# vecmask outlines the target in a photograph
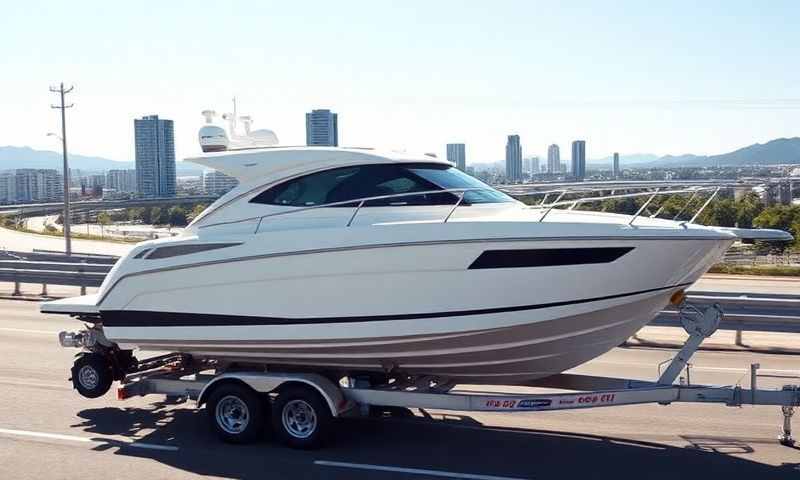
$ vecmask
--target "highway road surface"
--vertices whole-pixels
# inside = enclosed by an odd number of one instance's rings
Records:
[[[96,400],[83,399],[70,389],[68,371],[75,351],[57,347],[56,332],[81,326],[70,318],[39,315],[36,302],[0,300],[0,447],[0,479],[181,479],[185,478],[334,479],[420,479],[453,478],[486,479],[701,478],[783,479],[800,478],[800,450],[780,446],[776,440],[782,418],[777,407],[733,408],[715,405],[630,406],[580,411],[498,414],[428,412],[383,419],[353,419],[339,421],[334,445],[318,451],[295,451],[278,446],[268,438],[252,446],[221,445],[209,430],[203,411],[196,411],[191,404],[168,404],[159,395],[118,402],[111,393]],[[694,359],[693,382],[748,385],[747,365],[759,361],[763,372],[786,377],[760,381],[763,387],[799,382],[800,357],[732,352],[699,352]],[[583,373],[654,379],[657,364],[675,354],[671,350],[617,349],[577,370]]]

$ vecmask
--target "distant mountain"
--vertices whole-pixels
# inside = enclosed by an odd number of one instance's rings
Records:
[[[29,147],[0,146],[0,170],[6,170],[24,168],[47,169],[56,169],[61,170],[63,161],[61,152],[35,150]],[[89,171],[104,171],[114,169],[134,169],[134,162],[117,161],[101,157],[70,154],[69,159],[70,169],[77,169]],[[199,175],[202,171],[201,167],[179,161],[176,165],[177,175]]]
[[[754,144],[725,154],[706,156],[687,155],[662,157],[658,162],[665,166],[713,166],[717,165],[724,166],[759,165],[790,164],[800,164],[800,137],[776,139],[763,144]]]
[[[800,137],[775,139],[763,144],[755,144],[727,153],[717,155],[703,156],[690,154],[658,156],[647,154],[621,155],[620,162],[623,167],[658,167],[662,168],[677,167],[733,166],[752,165],[800,164]],[[613,158],[609,156],[603,159],[589,160],[589,166],[597,168],[609,168]]]

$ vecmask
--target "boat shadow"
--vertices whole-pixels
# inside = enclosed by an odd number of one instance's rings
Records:
[[[408,415],[401,411],[384,412],[381,418],[358,418],[337,420],[334,442],[319,451],[297,451],[280,446],[266,434],[262,441],[251,445],[231,445],[220,443],[210,429],[203,410],[161,403],[148,408],[109,408],[87,409],[77,413],[81,420],[74,428],[98,435],[96,450],[113,450],[115,454],[146,458],[188,473],[225,478],[347,478],[425,478],[418,475],[410,476],[316,464],[315,461],[366,464],[512,478],[665,478],[693,478],[712,474],[717,477],[770,479],[797,475],[800,463],[785,463],[780,466],[771,466],[743,458],[756,450],[746,439],[707,437],[675,438],[684,445],[678,446],[604,436],[542,430],[485,427],[473,417],[457,415],[435,416]],[[133,447],[131,443],[139,444],[178,448],[172,451]],[[106,440],[110,435],[126,437],[127,442]],[[786,449],[786,459],[796,459],[796,450]]]

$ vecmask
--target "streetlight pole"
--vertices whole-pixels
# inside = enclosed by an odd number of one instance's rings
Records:
[[[70,212],[70,173],[68,163],[65,114],[66,109],[74,106],[74,104],[65,105],[65,95],[75,88],[72,86],[65,90],[63,82],[57,87],[50,87],[50,91],[56,93],[60,93],[60,105],[51,105],[52,108],[61,110],[62,135],[60,137],[62,141],[63,164],[64,198],[63,230],[65,239],[65,255],[71,256]]]

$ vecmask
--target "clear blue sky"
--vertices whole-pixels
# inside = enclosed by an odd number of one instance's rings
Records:
[[[304,113],[314,107],[327,107],[339,112],[340,144],[443,153],[445,142],[466,141],[468,162],[501,160],[507,133],[521,134],[524,154],[544,154],[549,143],[559,143],[564,151],[572,139],[585,138],[590,159],[612,153],[716,153],[781,136],[800,136],[800,1],[743,2],[735,1],[602,2],[506,1],[328,1],[280,2],[252,1],[25,2],[0,0],[0,79],[0,143],[58,150],[58,145],[44,134],[60,127],[47,86],[61,80],[76,86],[68,125],[71,151],[123,160],[133,159],[132,118],[154,112],[176,121],[177,154],[181,158],[197,152],[196,129],[202,124],[201,109],[228,110],[230,96],[237,95],[242,111],[255,117],[256,127],[274,128],[283,144],[304,143]]]

